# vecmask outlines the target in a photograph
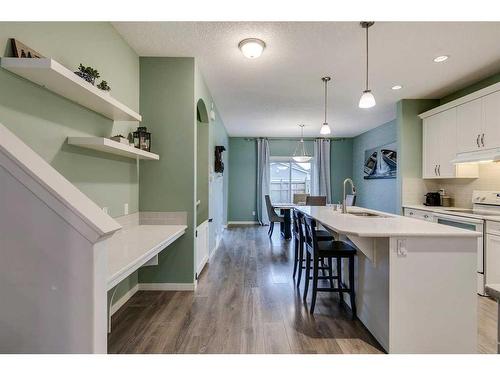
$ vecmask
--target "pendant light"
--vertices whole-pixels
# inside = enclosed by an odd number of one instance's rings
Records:
[[[300,123],[301,133],[301,138],[298,142],[297,144],[292,158],[293,158],[294,161],[301,163],[311,161],[312,157],[306,153],[303,137],[303,129],[305,125],[301,124]]]
[[[368,30],[375,22],[360,22],[360,26],[366,30],[366,86],[363,92],[359,102],[359,108],[370,108],[375,106],[376,102],[374,97],[370,89],[369,90],[368,79],[369,58],[368,41]]]
[[[326,76],[321,78],[324,83],[325,89],[325,103],[324,118],[324,122],[321,127],[320,132],[321,135],[327,135],[331,134],[331,129],[327,121],[327,86],[328,82],[332,79],[330,78],[332,77]]]

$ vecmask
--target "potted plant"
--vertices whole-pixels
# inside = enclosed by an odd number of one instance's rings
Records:
[[[100,82],[97,86],[97,88],[98,88],[106,92],[109,92],[111,89],[109,85],[108,86],[107,81],[104,80]]]
[[[84,65],[80,64],[78,69],[79,70],[74,73],[93,85],[95,84],[95,80],[100,77],[100,75],[98,71],[90,66],[86,67]]]

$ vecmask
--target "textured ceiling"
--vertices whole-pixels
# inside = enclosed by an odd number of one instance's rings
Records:
[[[378,104],[372,109],[358,109],[357,104],[364,85],[364,67],[365,57],[364,32],[356,22],[115,22],[114,27],[140,56],[195,56],[210,89],[229,134],[233,136],[296,136],[300,133],[297,124],[305,123],[305,136],[317,136],[323,120],[323,85],[320,78],[327,74],[333,78],[329,86],[329,120],[334,136],[353,136],[395,118],[395,103],[401,98],[439,98],[500,70],[500,23],[456,22],[377,22],[370,30],[370,85]],[[247,37],[255,37],[265,40],[267,47],[260,59],[250,60],[245,58],[237,48],[238,42]],[[450,55],[449,61],[439,64],[433,63],[433,57],[443,54]],[[404,89],[397,91],[390,90],[394,84],[402,84]]]

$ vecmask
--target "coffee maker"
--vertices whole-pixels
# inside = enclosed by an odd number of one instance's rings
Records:
[[[425,200],[424,205],[429,206],[441,206],[442,204],[441,200],[441,196],[439,192],[430,192],[426,194],[425,195]]]

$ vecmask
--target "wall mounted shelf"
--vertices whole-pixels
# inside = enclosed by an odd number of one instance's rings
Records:
[[[112,97],[109,92],[105,92],[90,84],[56,61],[50,58],[1,58],[1,66],[11,72],[26,79],[44,87],[49,90],[100,114],[112,120],[125,121],[142,121],[142,116]]]
[[[68,137],[68,144],[99,151],[118,155],[131,158],[136,158],[146,160],[159,160],[159,155],[117,142],[107,138],[97,137]]]

